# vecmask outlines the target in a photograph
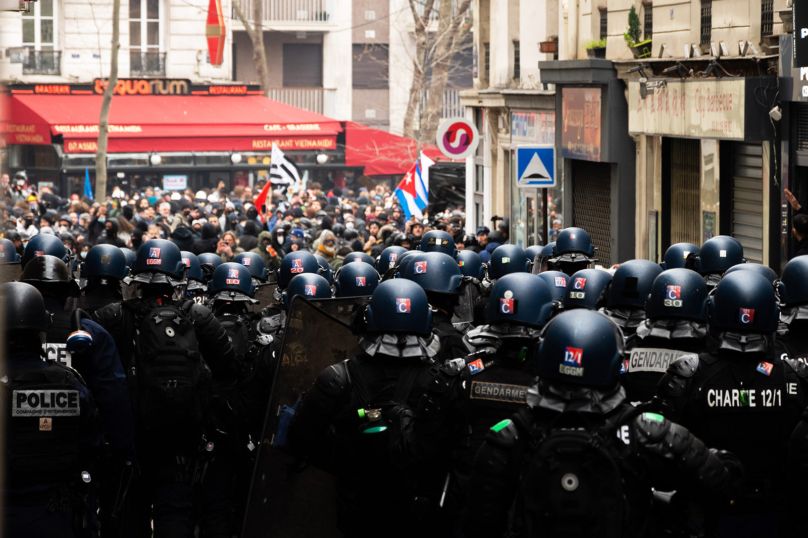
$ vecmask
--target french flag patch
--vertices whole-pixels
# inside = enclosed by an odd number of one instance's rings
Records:
[[[761,373],[769,377],[773,368],[773,364],[766,362],[760,362],[757,367],[756,370]]]

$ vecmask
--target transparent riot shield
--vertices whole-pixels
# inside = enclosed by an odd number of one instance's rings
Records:
[[[452,320],[452,324],[466,324],[474,322],[474,314],[475,298],[479,293],[473,283],[466,277],[464,280],[464,284],[461,289],[461,293],[457,305],[455,305]]]
[[[260,310],[276,302],[274,298],[274,295],[277,288],[277,283],[271,283],[271,284],[261,286],[256,290],[254,298],[260,302],[255,308],[256,311]]]
[[[335,481],[333,476],[312,466],[301,470],[295,458],[274,446],[281,410],[284,405],[291,407],[313,384],[317,376],[329,366],[358,355],[357,339],[348,328],[353,309],[366,298],[342,298],[307,301],[301,296],[293,298],[283,338],[279,359],[276,364],[262,436],[258,450],[241,538],[253,538],[270,536],[274,538],[294,538],[313,536],[326,538],[342,536],[337,529]]]
[[[0,284],[15,281],[19,281],[22,273],[22,267],[20,263],[15,263],[13,264],[8,264],[0,265]]]

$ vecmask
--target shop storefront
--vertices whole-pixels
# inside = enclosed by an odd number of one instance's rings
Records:
[[[346,180],[361,175],[361,167],[346,167],[343,125],[338,121],[265,98],[257,87],[241,85],[224,86],[191,84],[188,80],[149,80],[125,79],[118,82],[110,111],[108,153],[109,190],[118,185],[139,190],[149,186],[173,189],[215,187],[222,181],[229,190],[238,185],[249,186],[268,177],[272,144],[277,144],[298,166],[308,179],[321,182],[325,186],[344,185]],[[10,85],[10,120],[5,133],[10,171],[26,170],[32,183],[53,184],[64,195],[82,191],[86,173],[94,180],[99,113],[105,80],[97,79],[94,84]]]
[[[640,160],[647,166],[638,166],[638,196],[648,201],[648,211],[637,211],[637,226],[656,232],[649,242],[647,253],[650,259],[659,260],[669,245],[680,242],[700,244],[716,235],[730,235],[740,241],[748,262],[778,265],[776,211],[771,211],[778,198],[772,166],[773,127],[766,107],[759,102],[766,99],[763,88],[776,86],[776,80],[763,77],[701,80],[668,80],[647,92],[641,92],[640,81],[628,80],[629,116],[629,132],[638,138]]]
[[[635,144],[628,134],[628,113],[623,84],[617,77],[611,60],[591,60],[540,62],[542,82],[556,84],[555,139],[557,150],[557,175],[563,178],[561,193],[563,213],[559,215],[564,227],[576,226],[587,230],[597,248],[596,256],[599,264],[607,267],[635,257],[635,232],[634,225],[635,203]]]

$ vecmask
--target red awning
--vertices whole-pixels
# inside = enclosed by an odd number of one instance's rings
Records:
[[[190,151],[268,151],[274,141],[282,150],[308,150],[331,149],[336,148],[336,136],[341,130],[340,122],[326,117],[259,96],[134,96],[113,96],[109,119],[109,152]],[[51,144],[51,135],[63,135],[65,152],[95,152],[102,95],[12,95],[11,120],[8,126],[7,142],[13,144]]]
[[[417,159],[417,144],[415,140],[395,135],[354,122],[346,122],[345,128],[346,132],[346,166],[365,166],[364,174],[368,176],[389,175],[402,175],[407,173]],[[435,145],[422,145],[421,149],[425,155],[436,161],[440,158],[448,161]]]

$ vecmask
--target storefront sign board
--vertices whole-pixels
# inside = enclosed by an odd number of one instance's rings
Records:
[[[562,92],[562,131],[561,136],[562,148],[562,157],[566,158],[593,161],[600,161],[601,157],[601,88],[581,88],[563,87]]]

